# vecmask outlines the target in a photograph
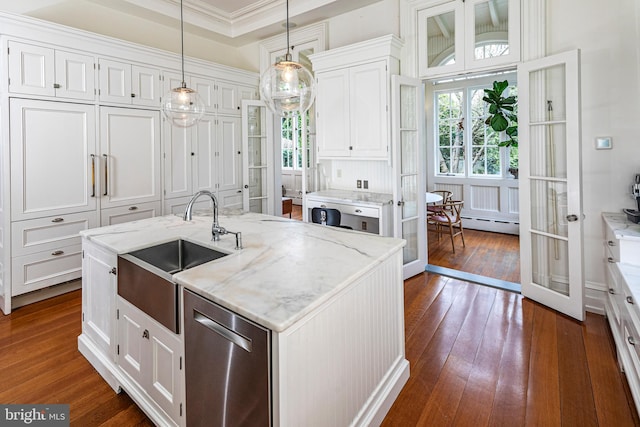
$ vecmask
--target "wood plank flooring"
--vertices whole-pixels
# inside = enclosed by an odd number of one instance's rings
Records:
[[[384,421],[383,426],[607,426],[618,427],[640,425],[624,376],[617,368],[612,340],[606,321],[602,316],[589,314],[582,325],[516,294],[427,273],[405,281],[405,314],[406,352],[411,371],[410,379]],[[10,316],[0,316],[0,403],[70,403],[71,425],[83,427],[102,426],[148,426],[153,425],[125,393],[115,394],[77,350],[77,338],[81,329],[81,292],[74,292],[17,309]]]

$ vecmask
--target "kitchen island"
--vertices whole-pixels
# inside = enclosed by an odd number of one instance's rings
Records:
[[[115,390],[124,389],[158,425],[185,425],[184,376],[182,369],[168,366],[184,355],[184,340],[182,327],[176,335],[148,319],[117,294],[117,256],[179,238],[228,253],[225,257],[173,274],[174,283],[269,330],[270,334],[270,361],[271,417],[273,426],[326,425],[362,425],[379,424],[407,379],[410,370],[404,352],[404,331],[402,261],[403,240],[390,238],[251,213],[220,215],[220,225],[232,231],[242,231],[243,249],[236,250],[234,235],[223,235],[219,241],[211,242],[211,216],[195,216],[191,222],[176,216],[167,216],[83,231],[83,332],[79,339],[79,349]],[[162,342],[168,356],[149,360],[168,360],[166,367],[151,368],[149,386],[144,385],[146,375],[133,373],[123,367],[132,356],[122,354],[121,346],[131,347],[123,327],[122,310],[150,326],[144,329],[153,342]],[[174,372],[166,378],[156,378],[153,372]]]

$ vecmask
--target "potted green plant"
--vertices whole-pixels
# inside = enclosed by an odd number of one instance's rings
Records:
[[[484,89],[485,95],[483,99],[489,106],[489,115],[485,122],[489,126],[496,132],[500,133],[504,132],[506,139],[497,144],[502,147],[518,147],[518,130],[517,107],[517,97],[513,95],[508,96],[504,96],[505,91],[509,85],[508,81],[504,81],[493,81],[493,89]],[[518,171],[517,167],[510,167],[509,171],[517,180],[518,176]]]

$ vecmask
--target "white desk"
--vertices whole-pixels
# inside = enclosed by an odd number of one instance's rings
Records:
[[[436,193],[425,192],[425,197],[426,195],[425,199],[427,204],[441,202],[443,199],[444,198],[440,195]]]

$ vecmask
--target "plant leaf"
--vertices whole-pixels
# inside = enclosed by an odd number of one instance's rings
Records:
[[[506,118],[500,113],[496,113],[498,114],[494,114],[494,115],[491,119],[490,125],[495,131],[500,132],[506,130],[508,126],[508,122]]]

